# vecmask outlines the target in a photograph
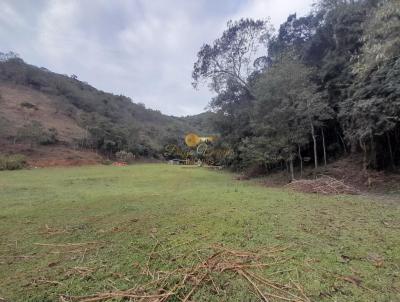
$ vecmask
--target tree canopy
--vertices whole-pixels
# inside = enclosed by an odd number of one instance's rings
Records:
[[[272,29],[268,20],[262,20],[242,19],[238,21],[228,21],[227,28],[219,39],[215,40],[212,45],[204,44],[198,53],[198,60],[195,62],[193,72],[193,84],[195,87],[203,80],[209,81],[210,88],[218,93],[228,89],[230,82],[236,82],[250,93],[250,88],[247,81],[251,74],[263,65],[262,62],[267,57],[261,57],[262,49],[266,47],[268,41],[272,33]]]
[[[289,16],[275,34],[267,22],[247,19],[229,23],[225,32],[211,45],[204,45],[200,50],[193,71],[193,78],[195,85],[201,80],[208,80],[216,94],[210,105],[219,118],[213,124],[236,153],[232,165],[243,169],[256,165],[265,169],[273,169],[287,166],[293,177],[293,166],[301,166],[310,159],[316,167],[351,151],[364,153],[365,167],[380,168],[394,167],[400,163],[400,151],[397,146],[400,139],[400,2],[396,0],[320,0],[309,15],[299,18],[295,14]]]

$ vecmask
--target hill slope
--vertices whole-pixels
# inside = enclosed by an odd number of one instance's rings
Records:
[[[133,103],[130,98],[120,95],[116,95],[98,90],[86,83],[71,77],[54,73],[44,68],[40,68],[27,64],[19,58],[12,58],[0,62],[0,138],[2,145],[0,152],[15,152],[15,145],[29,146],[30,151],[39,149],[44,145],[61,145],[69,149],[86,149],[95,150],[109,156],[120,150],[132,151],[136,156],[154,157],[159,158],[166,144],[182,144],[184,135],[188,132],[209,132],[208,121],[213,113],[207,113],[192,117],[182,118],[164,115],[158,111],[147,109],[144,105]],[[22,151],[26,154],[26,148],[18,148]]]

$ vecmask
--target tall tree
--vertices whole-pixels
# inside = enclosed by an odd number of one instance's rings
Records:
[[[290,148],[289,160],[296,156],[298,148],[307,140],[304,139],[305,135],[310,135],[313,142],[314,165],[318,167],[317,137],[316,128],[322,126],[324,122],[334,117],[333,113],[325,99],[317,92],[317,86],[311,82],[311,77],[314,71],[302,63],[290,53],[286,53],[281,57],[280,61],[267,71],[260,78],[256,85],[257,96],[256,111],[260,119],[278,134],[284,136],[279,140],[286,141],[286,148]]]
[[[400,142],[400,39],[398,33],[400,29],[399,0],[320,0],[310,15],[301,18],[291,15],[281,26],[276,36],[271,35],[271,31],[258,35],[249,35],[253,38],[268,34],[267,58],[255,59],[266,45],[258,42],[259,50],[252,52],[247,39],[241,40],[243,28],[259,29],[263,27],[262,23],[243,20],[230,24],[223,36],[211,45],[205,45],[199,53],[193,74],[195,87],[200,81],[208,81],[217,95],[210,104],[212,109],[217,112],[216,124],[226,140],[234,149],[238,166],[261,165],[269,169],[286,165],[293,179],[293,167],[298,161],[302,170],[303,157],[313,156],[315,168],[321,161],[326,165],[328,156],[338,156],[349,151],[348,146],[352,145],[351,152],[358,152],[361,148],[368,157],[372,167],[383,167],[390,162],[393,167],[400,162],[400,151],[397,146]],[[240,62],[251,68],[244,74]],[[246,60],[242,59],[245,54],[255,54]],[[244,30],[245,38],[249,32]]]
[[[378,160],[387,154],[391,165],[394,166],[395,151],[392,147],[391,138],[398,139],[396,131],[400,124],[400,39],[398,34],[400,30],[400,3],[395,0],[383,0],[377,8],[370,11],[369,17],[365,23],[365,30],[362,40],[364,42],[359,55],[354,57],[353,71],[356,78],[349,92],[349,97],[341,104],[340,117],[348,140],[354,145],[359,145],[365,154],[365,167],[379,167]],[[380,145],[388,145],[385,151]]]
[[[254,64],[255,60],[266,53],[265,49],[268,41],[272,33],[272,28],[268,20],[262,20],[242,19],[238,21],[229,21],[226,29],[220,38],[214,41],[212,45],[207,44],[203,45],[198,53],[198,58],[194,65],[193,74],[193,86],[196,87],[202,80],[209,81],[211,89],[218,93],[228,89],[228,83],[233,80],[249,93],[251,93],[251,89],[247,81],[249,77],[257,68]],[[259,58],[258,62],[263,60]]]

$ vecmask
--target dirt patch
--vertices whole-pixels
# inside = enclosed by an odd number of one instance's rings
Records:
[[[73,166],[92,165],[99,164],[103,161],[102,157],[94,152],[90,151],[82,150],[76,150],[70,149],[63,147],[49,147],[45,148],[42,148],[36,153],[31,156],[28,160],[28,164],[33,167],[41,167],[64,166]]]
[[[353,187],[363,192],[384,193],[400,193],[400,174],[392,172],[386,171],[363,170],[362,165],[362,157],[359,155],[353,155],[341,159],[329,165],[324,169],[323,174],[328,175],[341,181],[348,185]]]
[[[0,153],[5,154],[22,154],[26,156],[28,165],[31,167],[42,167],[65,166],[72,166],[91,165],[100,164],[103,160],[102,156],[90,150],[83,150],[73,149],[68,146],[63,145],[45,146],[36,146],[32,147],[28,144],[16,144],[4,143],[0,140]]]
[[[85,134],[85,130],[81,128],[68,112],[63,106],[65,102],[57,96],[50,97],[36,90],[24,86],[2,83],[0,88],[2,99],[0,103],[0,115],[9,122],[7,135],[15,135],[18,128],[32,121],[38,121],[46,128],[56,128],[58,135],[58,140],[66,142],[70,142],[74,139],[83,137]]]

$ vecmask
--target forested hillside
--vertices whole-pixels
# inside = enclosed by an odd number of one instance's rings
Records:
[[[232,149],[229,157],[218,163],[240,169],[256,168],[264,172],[287,169],[294,178],[294,170],[302,171],[304,166],[319,168],[348,154],[356,154],[363,158],[363,168],[396,170],[400,161],[400,2],[396,0],[319,0],[309,14],[301,18],[291,14],[278,30],[273,29],[266,15],[264,20],[245,19],[228,22],[227,28],[219,38],[201,48],[193,70],[193,87],[207,83],[216,96],[208,104],[212,111],[181,118],[164,115],[122,95],[115,95],[98,90],[74,76],[62,75],[27,64],[13,53],[1,54],[0,63],[0,139],[7,144],[52,145],[62,144],[73,148],[93,150],[112,158],[117,151],[128,151],[138,156],[162,158],[165,146],[171,144],[183,147],[183,136],[189,132],[219,136],[215,148]]]
[[[182,118],[163,115],[158,111],[147,109],[144,105],[135,103],[129,98],[122,95],[115,95],[98,90],[88,84],[77,79],[75,75],[69,76],[57,74],[45,69],[29,65],[12,53],[1,55],[0,70],[0,139],[3,139],[3,145],[16,143],[27,144],[34,148],[41,145],[53,145],[62,144],[72,148],[95,150],[104,155],[112,157],[115,153],[121,150],[131,152],[137,156],[161,158],[165,144],[173,144],[182,143],[185,134],[190,131],[202,133],[200,128],[204,124],[202,116],[207,117],[209,113],[198,116]]]
[[[229,23],[223,35],[211,44],[205,44],[200,50],[193,71],[194,87],[206,81],[217,95],[209,104],[217,114],[215,126],[223,139],[234,150],[235,158],[231,161],[232,166],[244,168],[257,166],[269,170],[286,168],[293,173],[294,168],[302,168],[304,163],[318,167],[349,153],[362,154],[364,159],[364,168],[393,169],[400,164],[400,37],[400,0],[320,0],[308,16],[299,18],[291,14],[275,33],[267,19],[257,21],[246,19]]]

